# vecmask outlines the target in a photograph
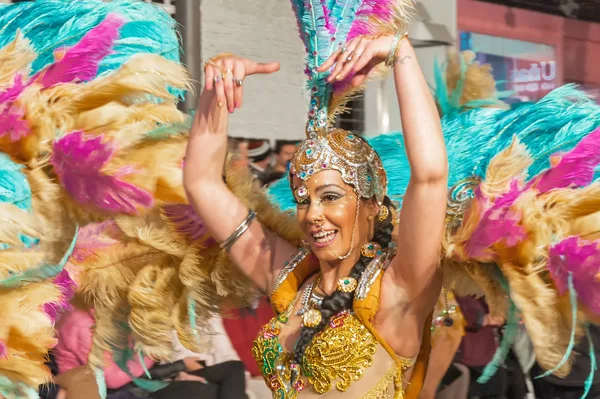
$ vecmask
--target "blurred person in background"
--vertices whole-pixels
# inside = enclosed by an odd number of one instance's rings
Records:
[[[275,146],[274,155],[274,164],[267,169],[264,174],[264,180],[267,184],[277,180],[284,176],[288,169],[288,166],[297,148],[298,141],[281,140],[277,140]]]
[[[242,167],[242,168],[249,167],[250,163],[248,155],[248,142],[242,139],[234,138],[228,138],[228,152],[232,157],[231,166],[235,168]]]
[[[208,330],[200,333],[199,341],[205,349],[201,352],[193,352],[183,346],[179,340],[176,331],[173,331],[174,360],[181,361],[187,359],[198,359],[198,366],[193,370],[186,372],[182,378],[186,383],[173,384],[149,396],[153,399],[160,399],[177,398],[191,390],[186,385],[194,387],[194,398],[235,399],[245,398],[246,377],[245,368],[233,346],[225,330],[221,316],[215,316],[208,321]]]
[[[249,166],[254,176],[264,185],[264,180],[267,170],[271,165],[272,158],[272,150],[268,140],[258,139],[252,139],[248,141],[248,150]]]
[[[129,373],[125,372],[114,362],[109,353],[105,353],[104,377],[108,391],[108,399],[131,399],[153,395],[161,395],[161,391],[167,389],[169,393],[169,398],[179,399],[192,398],[218,398],[218,386],[211,386],[203,376],[195,375],[205,367],[200,361],[198,355],[192,354],[180,357],[174,362],[157,366],[148,356],[144,358],[144,365],[135,357],[127,362]],[[58,369],[58,383],[62,384],[58,399],[69,399],[88,398],[97,396],[98,388],[90,372],[86,379],[85,372],[89,354],[92,346],[92,336],[95,323],[93,310],[88,310],[82,301],[74,300],[75,308],[63,315],[57,328],[58,332],[58,343],[54,351],[56,364]],[[138,387],[132,382],[133,378],[143,377],[147,368],[152,380],[169,382],[168,386],[152,394]]]

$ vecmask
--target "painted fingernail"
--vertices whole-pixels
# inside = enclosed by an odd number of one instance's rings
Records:
[[[222,102],[218,102],[218,106],[221,107],[223,107],[223,103]]]
[[[337,80],[341,80],[341,74],[338,74],[335,79]]]

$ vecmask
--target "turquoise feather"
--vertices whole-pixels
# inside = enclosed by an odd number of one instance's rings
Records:
[[[33,399],[39,399],[39,394],[37,390],[33,388],[28,386],[21,382],[14,382],[9,379],[4,375],[0,375],[0,394],[7,398]]]
[[[6,203],[14,205],[20,209],[28,212],[32,212],[32,194],[26,175],[21,171],[24,167],[12,161],[8,155],[0,152],[0,203]],[[38,242],[38,240],[21,234],[20,239],[26,247],[30,247]],[[0,251],[9,248],[9,245],[5,243],[0,243]]]
[[[110,13],[118,13],[128,21],[123,27],[113,53],[101,61],[99,75],[117,69],[133,55],[141,53],[159,54],[170,61],[179,61],[179,44],[175,29],[175,21],[159,6],[140,1],[119,0],[107,2],[96,0],[71,1],[65,0],[39,0],[35,2],[25,2],[0,6],[0,48],[13,41],[18,28],[29,39],[38,56],[33,65],[32,74],[36,73],[52,62],[54,49],[75,44],[88,32],[102,21]]]
[[[44,264],[32,269],[29,269],[19,273],[13,274],[6,278],[0,281],[0,288],[17,288],[29,283],[40,282],[44,281],[50,278],[56,277],[64,268],[76,245],[78,234],[78,230],[76,230],[69,247],[61,260],[58,264],[53,265]]]
[[[546,377],[554,373],[567,363],[571,355],[574,348],[575,344],[577,321],[577,314],[578,308],[577,297],[577,293],[574,287],[573,280],[573,276],[571,272],[569,272],[568,281],[569,292],[570,296],[571,312],[571,321],[572,327],[570,339],[567,350],[566,350],[564,355],[560,362],[553,368],[540,375],[534,378],[538,379]]]
[[[104,372],[103,369],[99,368],[94,368],[94,370],[93,370],[96,383],[98,388],[98,392],[101,399],[106,399],[107,397],[107,389],[106,385]]]
[[[28,211],[32,211],[32,195],[30,186],[25,175],[22,171],[24,167],[12,161],[8,155],[0,152],[0,203],[7,203],[12,204],[23,210]]]
[[[527,147],[534,162],[528,171],[529,176],[535,175],[549,167],[549,156],[555,153],[570,150],[584,137],[600,125],[600,106],[573,85],[567,85],[553,91],[539,102],[519,105],[509,110],[490,108],[451,111],[442,117],[442,127],[447,147],[449,166],[449,188],[462,180],[474,175],[484,178],[488,166],[493,157],[510,145],[514,135]],[[388,177],[388,193],[390,197],[399,198],[404,194],[410,178],[410,168],[404,149],[404,143],[402,133],[394,132],[367,139],[372,147],[377,151],[381,158]],[[294,209],[293,197],[287,181],[282,179],[271,186],[268,192],[272,200],[284,210]]]
[[[511,299],[508,313],[507,322],[501,342],[492,359],[485,367],[481,375],[477,380],[478,383],[483,384],[487,383],[494,376],[497,371],[505,361],[516,338],[519,330],[519,312],[516,306]]]
[[[588,342],[589,347],[590,367],[590,373],[587,378],[584,384],[584,388],[585,390],[582,399],[586,398],[590,391],[593,385],[595,372],[597,371],[597,362],[594,342],[593,342],[589,327],[588,325],[586,328],[586,335]]]

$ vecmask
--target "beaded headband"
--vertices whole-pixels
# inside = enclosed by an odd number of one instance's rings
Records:
[[[322,171],[329,170],[336,170],[340,172],[345,183],[353,186],[357,194],[361,197],[367,199],[375,197],[378,203],[382,203],[387,187],[387,177],[379,157],[367,142],[360,137],[339,128],[323,137],[308,138],[301,143],[291,162],[290,173],[292,177],[296,176],[305,181],[312,176]],[[308,196],[308,190],[304,184],[294,190],[294,196],[298,202],[303,202]]]

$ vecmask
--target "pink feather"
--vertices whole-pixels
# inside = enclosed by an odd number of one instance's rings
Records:
[[[320,0],[320,3],[323,10],[324,18],[324,25],[327,30],[332,34],[335,34],[336,29],[336,25],[331,23],[331,18],[330,14],[331,12],[328,8],[327,4],[327,0]]]
[[[195,241],[199,239],[207,233],[207,230],[203,222],[190,205],[180,204],[170,204],[162,207],[163,213],[167,219],[174,227],[175,231],[189,238],[190,240]]]
[[[0,92],[0,104],[8,102],[12,102],[15,101],[29,84],[25,84],[23,81],[22,75],[17,73],[14,78],[12,86],[5,90]]]
[[[63,83],[83,81],[88,81],[97,76],[100,61],[112,52],[115,41],[119,38],[119,32],[124,23],[122,17],[116,14],[109,14],[104,21],[90,31],[73,47],[65,51],[64,57],[43,70],[33,78],[39,81],[44,88]]]
[[[153,198],[148,192],[122,180],[121,177],[133,173],[132,169],[128,167],[121,168],[113,175],[109,175],[102,171],[103,167],[107,165],[115,152],[111,142],[103,143],[103,136],[86,138],[82,131],[75,131],[55,141],[53,155],[51,161],[55,171],[66,191],[79,203],[85,205],[90,205],[107,212],[114,213],[137,214],[139,208],[147,208],[152,206]]]
[[[7,355],[6,346],[1,340],[0,342],[0,358],[7,358]]]
[[[569,237],[554,245],[550,248],[549,253],[548,269],[555,283],[560,294],[565,294],[568,290],[568,277],[570,273],[573,275],[573,283],[578,295],[580,301],[590,308],[593,312],[600,315],[600,258],[599,241],[590,242],[583,240],[578,237]]]
[[[71,278],[67,270],[63,269],[54,279],[53,284],[61,290],[62,296],[58,302],[51,302],[44,304],[43,308],[45,312],[50,318],[55,323],[59,315],[64,312],[71,309],[70,300],[73,298],[76,286],[75,282]]]
[[[9,136],[12,142],[17,141],[26,136],[30,133],[29,123],[24,119],[24,110],[20,107],[15,106],[14,102],[29,84],[24,84],[21,74],[16,74],[14,78],[12,86],[5,90],[0,92],[0,137]]]
[[[554,189],[566,188],[571,186],[580,187],[586,186],[592,183],[596,167],[600,164],[600,129],[597,129],[585,137],[579,142],[575,148],[565,154],[554,156],[559,158],[558,164],[546,171],[538,177],[534,179],[529,183],[529,187],[534,186],[540,193],[544,193]]]
[[[351,40],[357,36],[371,34],[375,33],[375,29],[368,19],[371,18],[375,18],[380,21],[384,22],[391,21],[392,13],[390,12],[395,6],[395,0],[365,0],[356,14],[356,18],[350,29],[347,37],[347,41]]]
[[[11,104],[0,111],[0,137],[6,136],[10,136],[10,141],[15,142],[28,135],[30,132],[29,123],[24,119],[24,110],[19,107],[16,107]]]
[[[517,180],[512,180],[509,191],[497,199],[491,205],[478,188],[474,201],[482,203],[484,209],[488,207],[466,245],[467,254],[471,257],[482,260],[490,260],[487,250],[497,243],[503,241],[509,246],[514,246],[527,237],[523,227],[518,224],[521,218],[520,214],[510,208],[523,192],[519,187]]]
[[[88,258],[96,253],[120,242],[118,238],[122,234],[115,221],[105,221],[105,222],[89,224],[81,228],[79,231],[77,242],[73,252],[69,260],[70,263],[74,262],[79,263],[83,262]]]

